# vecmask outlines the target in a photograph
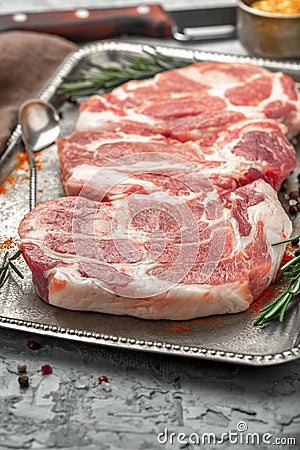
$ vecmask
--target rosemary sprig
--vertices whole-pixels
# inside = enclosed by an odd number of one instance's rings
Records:
[[[6,280],[9,273],[9,269],[11,268],[19,277],[23,279],[24,277],[22,273],[21,272],[12,261],[16,260],[21,254],[21,250],[19,250],[10,257],[9,256],[9,252],[7,251],[4,256],[0,267],[0,287],[2,287]]]
[[[294,257],[281,267],[281,273],[278,278],[277,281],[283,278],[289,279],[290,281],[285,291],[278,296],[272,303],[260,310],[260,315],[253,324],[256,325],[263,325],[275,317],[277,317],[281,323],[283,322],[285,313],[287,308],[294,298],[300,291],[300,248],[297,248],[294,252]],[[273,246],[290,242],[297,246],[300,238],[300,235],[274,243]]]
[[[67,96],[78,95],[90,95],[102,90],[109,90],[123,83],[132,79],[142,79],[150,77],[160,72],[183,66],[183,63],[177,62],[172,58],[161,55],[145,52],[146,56],[134,58],[128,61],[120,63],[118,67],[114,66],[108,67],[92,63],[88,63],[90,70],[82,69],[79,76],[68,76],[64,78],[64,83],[62,83],[58,89],[58,93]]]

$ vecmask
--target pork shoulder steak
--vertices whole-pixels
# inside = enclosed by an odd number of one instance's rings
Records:
[[[214,314],[233,313],[246,310],[251,302],[269,285],[276,273],[286,245],[271,246],[275,242],[291,234],[291,223],[279,202],[273,188],[261,179],[232,191],[221,194],[219,203],[211,193],[200,203],[193,193],[181,197],[178,192],[154,192],[148,195],[135,194],[113,202],[101,203],[81,197],[65,197],[52,200],[40,205],[25,216],[19,227],[23,255],[32,272],[35,285],[40,296],[50,304],[73,310],[91,311],[134,316],[147,319],[169,319],[182,320]],[[187,212],[192,211],[192,219]]]
[[[278,200],[276,192],[284,179],[295,166],[295,150],[286,139],[300,132],[300,101],[294,82],[290,77],[248,64],[197,63],[179,70],[166,72],[144,81],[131,81],[103,96],[93,96],[82,105],[77,127],[79,132],[58,141],[62,181],[68,197],[56,199],[39,206],[25,216],[19,227],[22,253],[33,274],[33,281],[40,296],[51,304],[68,309],[130,315],[147,319],[168,319],[181,320],[210,315],[244,311],[274,279],[286,245],[271,246],[276,242],[291,235],[291,223]]]
[[[202,62],[190,65],[181,69],[172,70],[157,75],[149,80],[131,81],[115,89],[109,94],[92,96],[81,105],[81,111],[77,125],[77,131],[92,129],[111,129],[118,128],[128,132],[160,134],[183,141],[194,139],[213,134],[241,120],[270,118],[286,125],[289,138],[300,132],[300,98],[294,82],[289,76],[279,72],[272,72],[261,67],[243,63]]]
[[[173,176],[173,182],[171,188],[175,190],[174,177],[181,170],[181,180],[187,183],[193,178],[193,185],[200,193],[201,187],[200,179],[207,178],[218,191],[230,190],[258,179],[264,179],[277,190],[283,181],[295,167],[295,149],[287,140],[284,133],[286,127],[271,120],[240,122],[217,134],[214,138],[182,143],[164,136],[127,134],[119,130],[78,132],[66,138],[62,138],[57,141],[60,161],[62,182],[67,195],[83,195],[95,200],[102,198],[107,202],[136,191],[151,192],[162,189],[163,177],[168,174]],[[182,169],[189,163],[184,177]],[[182,190],[183,186],[178,185],[178,190]]]

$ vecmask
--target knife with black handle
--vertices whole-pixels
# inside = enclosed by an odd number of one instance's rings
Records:
[[[173,38],[184,41],[191,40],[233,37],[235,32],[236,12],[236,7],[211,8],[195,10],[164,11],[159,4],[145,4],[137,6],[123,8],[101,9],[94,9],[80,8],[68,11],[54,11],[33,13],[29,12],[22,12],[6,15],[0,15],[0,31],[23,30],[55,34],[77,42],[89,41],[119,36],[125,34],[146,36],[158,38]]]

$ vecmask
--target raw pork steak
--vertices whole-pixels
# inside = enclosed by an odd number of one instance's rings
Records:
[[[246,64],[202,63],[174,71],[166,72],[146,81],[132,81],[103,96],[94,96],[82,105],[78,125],[80,132],[58,141],[62,180],[66,193],[73,196],[56,199],[39,206],[25,216],[19,227],[22,253],[32,272],[35,285],[40,296],[51,304],[69,309],[131,315],[142,318],[183,320],[203,316],[243,311],[270,284],[278,269],[285,247],[271,244],[291,235],[291,223],[278,200],[276,192],[283,180],[295,166],[295,150],[286,139],[300,132],[300,101],[294,82],[287,75]]]
[[[282,130],[286,127],[271,120],[240,122],[219,133],[214,139],[207,139],[182,143],[172,139],[157,135],[140,136],[135,134],[127,134],[121,131],[95,131],[77,132],[69,137],[58,140],[58,151],[61,164],[62,181],[67,195],[82,195],[92,199],[110,201],[136,191],[148,193],[162,189],[162,186],[169,183],[168,175],[173,177],[171,189],[175,190],[174,177],[179,176],[181,181],[177,186],[178,191],[186,190],[181,183],[186,183],[190,189],[193,186],[197,192],[201,192],[203,179],[208,179],[218,191],[230,190],[258,179],[264,179],[277,190],[285,178],[295,167],[295,149],[287,140]]]
[[[125,314],[148,319],[170,319],[181,320],[214,314],[233,313],[246,310],[251,302],[267,287],[275,275],[286,245],[272,246],[271,244],[291,234],[291,223],[279,202],[276,193],[269,184],[259,180],[230,192],[225,192],[219,199],[211,192],[200,202],[193,193],[182,195],[176,191],[155,192],[148,195],[135,194],[110,203],[100,203],[81,197],[66,197],[46,202],[27,214],[20,224],[19,230],[23,255],[33,274],[33,279],[40,296],[50,304],[73,310],[94,311],[121,315]]]
[[[81,112],[77,126],[77,130],[119,128],[128,132],[160,134],[173,137],[182,141],[199,138],[213,134],[241,120],[270,118],[287,125],[289,138],[300,132],[300,100],[294,81],[288,76],[280,72],[272,72],[263,68],[249,64],[239,63],[203,62],[159,74],[148,80],[127,82],[110,93],[100,96],[94,95],[81,105]]]

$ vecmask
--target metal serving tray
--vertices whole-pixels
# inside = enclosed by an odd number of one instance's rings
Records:
[[[31,280],[31,274],[23,260],[17,263],[25,275],[25,280],[20,280],[14,273],[0,290],[0,325],[7,328],[15,329],[84,342],[174,355],[178,355],[258,366],[277,364],[293,360],[300,356],[300,326],[299,304],[289,311],[283,324],[273,321],[263,328],[252,326],[260,306],[256,303],[245,313],[197,319],[183,322],[161,321],[148,321],[130,317],[68,311],[50,305],[42,301],[36,293]],[[124,58],[141,55],[143,51],[154,52],[176,58],[188,63],[195,61],[232,61],[251,62],[275,70],[282,70],[291,75],[299,82],[300,72],[300,63],[273,61],[228,55],[208,53],[191,50],[166,47],[153,47],[123,42],[102,41],[83,46],[68,57],[49,81],[40,94],[40,98],[50,102],[62,111],[62,135],[68,135],[74,128],[74,121],[78,113],[78,105],[63,101],[55,93],[64,76],[77,73],[89,59],[99,63],[118,61]],[[19,145],[20,126],[12,134],[6,151],[2,156],[0,166],[0,183],[12,172],[8,181],[4,183],[0,199],[1,222],[0,252],[17,246],[17,227],[24,214],[28,211],[29,197],[28,167],[26,163],[20,164],[21,146]],[[55,144],[36,156],[38,167],[38,203],[63,195],[59,177],[59,165]],[[299,172],[296,170],[288,182],[291,190]],[[294,221],[295,233],[299,228],[300,221],[297,217]],[[283,205],[287,207],[286,200],[282,194]]]

